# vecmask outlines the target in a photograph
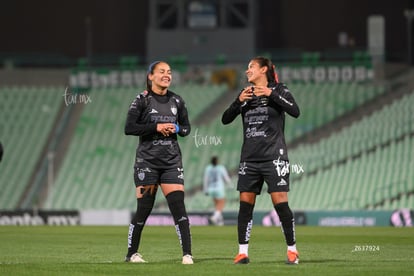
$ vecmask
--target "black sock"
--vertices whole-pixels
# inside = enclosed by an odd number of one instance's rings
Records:
[[[135,214],[131,221],[129,226],[128,239],[128,251],[126,257],[130,257],[138,251],[139,246],[141,238],[142,231],[144,227],[145,223],[151,212],[154,204],[155,199],[155,195],[152,196],[146,195],[142,198],[137,199],[137,209]]]
[[[190,225],[185,206],[184,201],[184,191],[176,191],[169,193],[166,197],[170,211],[174,219],[176,231],[180,242],[181,248],[182,246],[183,255],[188,255],[186,254],[192,255],[191,248],[191,238]]]
[[[239,244],[248,244],[250,239],[251,232],[253,224],[253,213],[254,205],[251,204],[243,201],[241,201],[240,204],[238,218],[238,240]]]
[[[288,202],[285,202],[274,205],[274,207],[279,217],[282,226],[283,234],[284,232],[286,242],[288,246],[294,245],[296,243],[295,236],[295,224],[293,214],[288,204]]]

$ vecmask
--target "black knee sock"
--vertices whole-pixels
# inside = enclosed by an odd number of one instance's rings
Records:
[[[295,236],[295,224],[293,215],[291,210],[288,204],[288,202],[285,202],[274,205],[274,207],[279,217],[282,226],[282,230],[285,236],[285,239],[288,246],[294,245],[296,243]]]
[[[138,251],[139,246],[141,238],[142,231],[144,227],[145,223],[151,212],[154,204],[155,199],[155,195],[151,196],[150,195],[146,195],[142,198],[137,199],[137,209],[135,214],[131,221],[129,228],[128,237],[128,251],[126,257],[130,257]]]
[[[239,244],[248,244],[250,239],[251,231],[253,224],[253,213],[254,205],[248,203],[241,200],[240,204],[238,218],[238,240]]]
[[[191,236],[189,220],[187,214],[184,202],[184,191],[176,191],[169,193],[166,197],[170,211],[174,219],[176,231],[180,242],[181,248],[182,246],[183,255],[188,255],[186,254],[192,255],[191,250]]]

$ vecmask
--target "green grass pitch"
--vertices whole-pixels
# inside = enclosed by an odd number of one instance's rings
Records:
[[[286,248],[280,227],[271,227],[253,226],[249,249],[250,265],[234,265],[232,261],[237,252],[237,226],[216,227],[212,226],[192,226],[194,265],[181,265],[181,252],[175,230],[173,226],[148,226],[144,229],[140,251],[148,263],[144,264],[123,263],[127,242],[127,227],[94,226],[64,227],[42,226],[1,226],[0,231],[0,275],[414,275],[414,228],[370,227],[320,227],[300,226],[296,228],[297,245],[300,253],[300,264],[296,266],[285,265]]]

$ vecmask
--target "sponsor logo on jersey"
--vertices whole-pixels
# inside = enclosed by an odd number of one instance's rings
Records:
[[[246,138],[261,137],[267,137],[266,133],[264,132],[266,131],[258,131],[256,127],[252,127],[254,128],[247,128],[245,134]]]
[[[168,122],[170,123],[174,123],[176,120],[176,116],[162,115],[151,115],[151,122],[160,123]]]
[[[155,140],[151,143],[155,146],[159,145],[164,146],[171,146],[173,142],[171,140],[167,140],[157,139],[159,140]]]

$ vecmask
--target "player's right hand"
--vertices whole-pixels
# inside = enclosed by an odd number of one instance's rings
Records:
[[[238,99],[239,99],[240,102],[244,102],[252,99],[253,95],[253,86],[249,86],[245,88],[244,88],[240,94]]]

